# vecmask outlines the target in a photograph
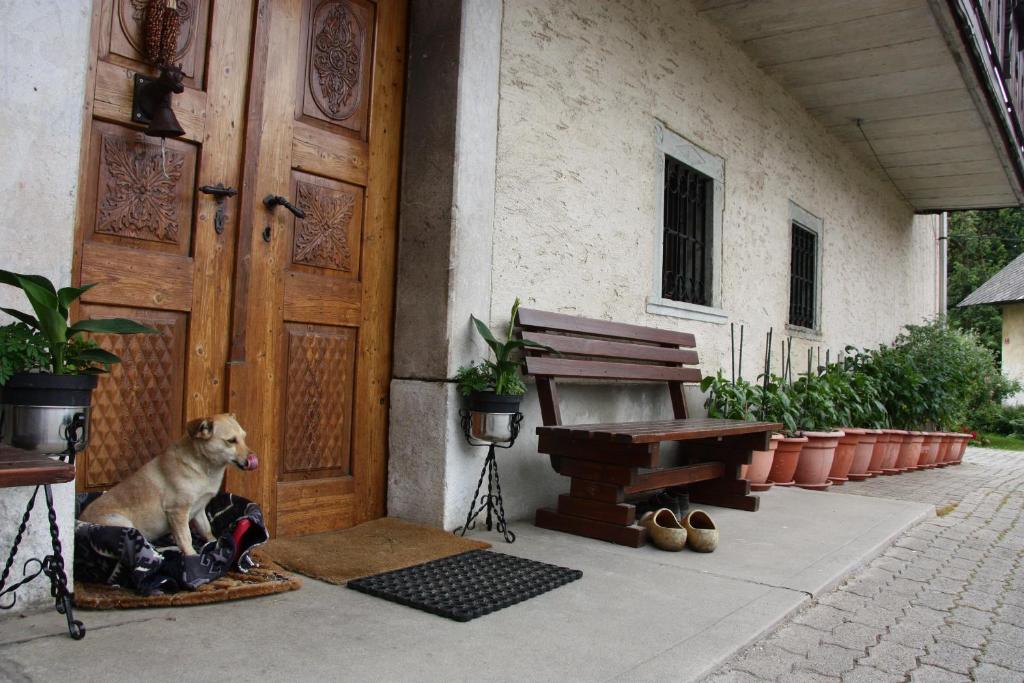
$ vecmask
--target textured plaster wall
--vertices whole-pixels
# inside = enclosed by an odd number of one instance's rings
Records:
[[[697,322],[646,313],[646,298],[651,295],[660,218],[656,209],[660,190],[654,132],[656,121],[725,161],[725,190],[721,260],[723,289],[721,306],[731,323],[746,324],[745,375],[752,378],[770,325],[780,339],[788,315],[789,201],[823,219],[823,265],[821,334],[795,340],[798,359],[809,345],[837,350],[848,344],[867,345],[892,340],[902,325],[935,315],[937,308],[935,247],[939,217],[917,217],[893,188],[850,153],[685,0],[513,0],[504,4],[490,316],[502,322],[515,295],[530,307],[695,332],[705,374],[729,365],[729,325]],[[515,449],[501,455],[506,507],[515,516],[529,514],[538,504],[549,504],[566,485],[537,453],[532,427],[541,421],[533,392],[524,406],[528,428]],[[667,411],[661,389],[612,398],[590,386],[563,389],[564,421],[652,417]],[[449,474],[447,498],[464,507],[469,493],[459,479],[475,485],[475,471]],[[701,397],[690,393],[691,412],[701,411]]]
[[[4,65],[0,85],[0,193],[3,200],[3,216],[0,220],[0,268],[44,274],[60,286],[70,281],[74,218],[89,36],[89,2],[57,0],[0,0],[0,64]],[[31,489],[0,489],[0,550],[5,558]],[[22,558],[45,555],[50,545],[44,505],[40,491],[26,544],[21,547]],[[54,487],[66,559],[70,567],[74,484]],[[20,608],[49,599],[48,583],[42,577],[18,593]],[[21,293],[0,286],[0,306],[26,307]],[[11,578],[21,578],[20,561]]]
[[[1002,307],[1002,334],[1003,338],[1002,355],[1002,371],[1009,377],[1024,383],[1024,304],[1012,304]],[[1024,391],[1006,399],[1005,403],[1012,405],[1019,405],[1024,404]]]

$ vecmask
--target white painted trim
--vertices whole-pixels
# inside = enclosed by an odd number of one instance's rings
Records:
[[[651,293],[647,300],[646,311],[651,313],[708,322],[724,323],[728,316],[722,308],[723,221],[725,197],[725,163],[724,159],[707,151],[670,130],[660,121],[655,121],[655,171],[657,199],[653,228],[654,241]],[[711,306],[704,306],[662,298],[663,237],[665,158],[666,154],[711,178],[713,182],[712,197],[712,259]]]
[[[823,220],[790,200],[789,205],[789,218],[787,234],[792,238],[792,224],[795,223],[816,234],[816,268],[815,295],[815,325],[814,329],[792,325],[787,322],[786,328],[796,336],[814,339],[822,339],[822,307],[823,261],[824,241]],[[790,262],[787,274],[791,272],[792,265]]]

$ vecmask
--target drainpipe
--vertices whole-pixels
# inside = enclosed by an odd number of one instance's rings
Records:
[[[938,288],[937,295],[938,313],[944,316],[947,310],[948,302],[948,269],[947,265],[948,261],[948,213],[943,211],[941,218],[938,259]]]

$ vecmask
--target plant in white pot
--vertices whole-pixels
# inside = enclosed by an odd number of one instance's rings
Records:
[[[470,419],[470,435],[478,440],[499,443],[511,441],[513,437],[513,428],[522,398],[526,391],[520,372],[520,361],[517,352],[526,347],[538,348],[553,351],[550,347],[527,340],[512,338],[513,327],[520,302],[517,297],[511,309],[510,320],[505,340],[498,340],[485,323],[471,315],[474,326],[494,355],[494,360],[487,359],[459,368],[455,378],[460,392],[466,398]]]
[[[95,285],[57,288],[45,277],[0,270],[0,283],[22,289],[35,315],[11,308],[0,309],[18,321],[0,328],[0,436],[3,442],[16,447],[51,452],[61,452],[67,448],[68,429],[73,426],[79,432],[76,449],[81,450],[87,442],[89,410],[92,392],[97,383],[97,375],[108,371],[111,364],[120,362],[119,358],[85,337],[84,333],[126,334],[157,333],[155,329],[121,318],[69,321],[70,305]]]

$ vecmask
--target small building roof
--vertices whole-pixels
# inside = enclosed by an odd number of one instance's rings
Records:
[[[958,307],[986,304],[1003,304],[1024,301],[1024,253],[1022,253],[958,304]]]

